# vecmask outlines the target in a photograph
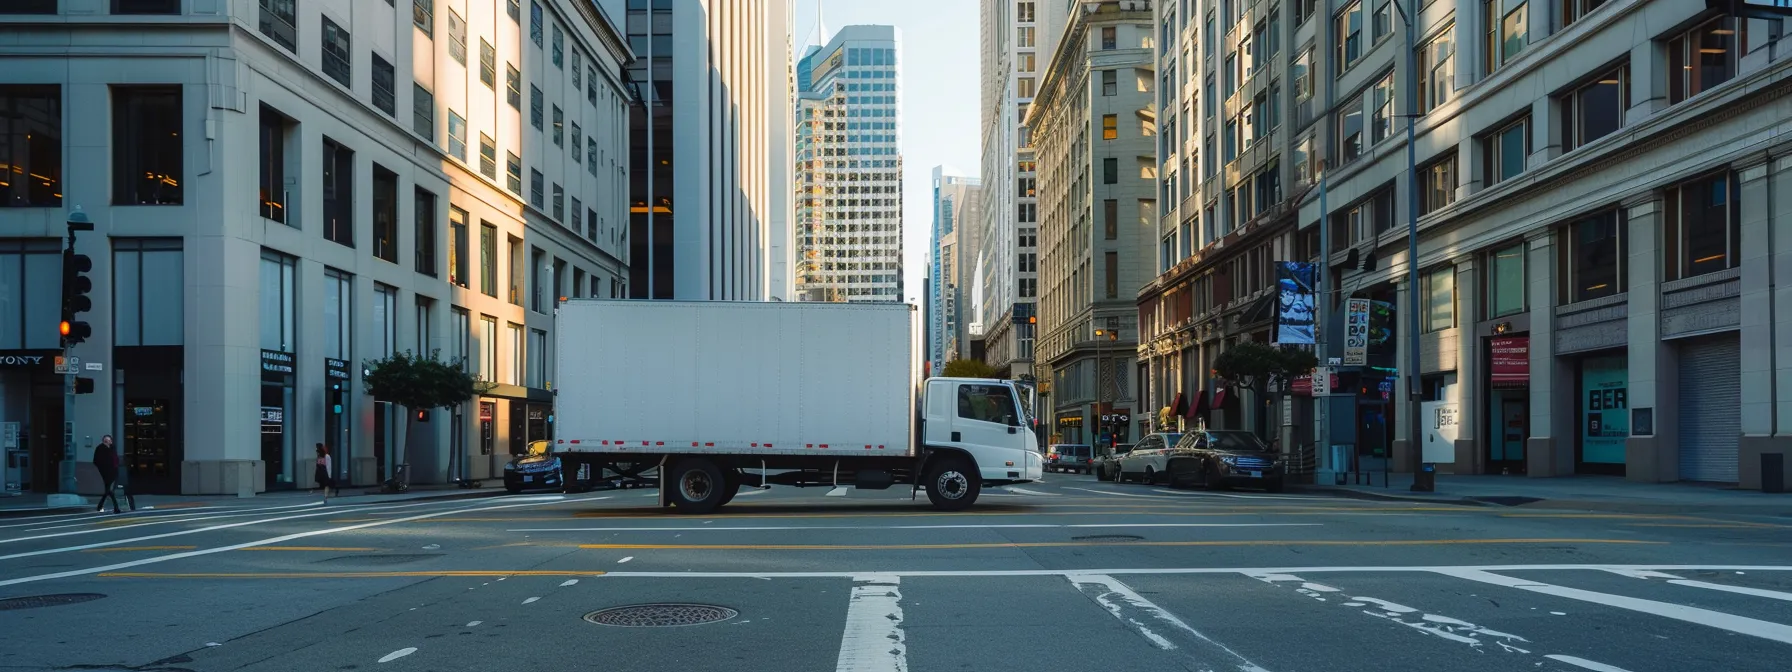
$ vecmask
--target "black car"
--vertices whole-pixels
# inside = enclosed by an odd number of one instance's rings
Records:
[[[1284,464],[1280,455],[1250,431],[1214,430],[1186,433],[1165,458],[1165,467],[1171,487],[1182,487],[1197,483],[1209,489],[1238,485],[1262,488],[1272,492],[1282,491],[1284,482]]]
[[[514,457],[505,467],[503,480],[505,488],[512,493],[518,493],[526,489],[568,490],[562,459],[553,453],[553,443],[543,440],[530,442],[527,454]],[[581,465],[573,489],[583,489],[590,484],[589,466]]]

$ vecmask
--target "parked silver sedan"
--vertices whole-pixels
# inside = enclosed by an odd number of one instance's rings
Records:
[[[1117,480],[1121,482],[1138,481],[1150,484],[1154,484],[1164,480],[1166,472],[1166,457],[1168,452],[1183,436],[1179,433],[1153,433],[1145,436],[1134,446],[1133,450],[1118,458],[1118,471]]]

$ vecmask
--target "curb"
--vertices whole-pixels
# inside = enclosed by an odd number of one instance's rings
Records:
[[[470,491],[405,497],[401,495],[389,495],[376,492],[342,497],[369,498],[363,501],[351,502],[357,504],[371,504],[383,501],[396,503],[403,502],[447,501],[465,499],[474,499],[500,496],[510,494],[501,487],[488,489],[482,488]],[[41,514],[54,514],[62,512],[77,511],[93,505],[93,500],[82,504],[54,507],[47,506],[31,507],[0,508],[0,519],[6,519]],[[252,498],[241,498],[222,495],[211,498],[198,498],[183,500],[175,503],[201,503],[215,501],[273,500],[298,499],[294,496],[277,494],[271,496],[265,494]]]
[[[1481,507],[1492,506],[1496,504],[1475,499],[1463,497],[1411,495],[1396,494],[1392,492],[1383,493],[1343,488],[1313,485],[1298,486],[1290,485],[1286,488],[1291,492],[1331,496],[1339,498],[1373,501],[1439,504]]]
[[[1473,507],[1489,507],[1519,510],[1564,510],[1646,514],[1721,514],[1792,518],[1792,497],[1788,497],[1782,505],[1778,502],[1755,505],[1681,503],[1671,502],[1642,502],[1540,498],[1524,496],[1499,496],[1493,495],[1477,497],[1386,493],[1315,485],[1291,486],[1289,491],[1357,500],[1454,505]]]

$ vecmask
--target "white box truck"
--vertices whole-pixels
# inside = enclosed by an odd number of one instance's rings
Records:
[[[662,505],[700,515],[728,503],[740,488],[785,485],[885,489],[900,483],[925,491],[934,507],[955,511],[972,505],[984,485],[1038,481],[1042,471],[1028,386],[1003,380],[922,378],[920,328],[914,307],[904,304],[784,303],[572,300],[558,307],[556,328],[558,347],[553,383],[556,397],[555,449],[569,470],[585,464],[631,476],[657,467]]]

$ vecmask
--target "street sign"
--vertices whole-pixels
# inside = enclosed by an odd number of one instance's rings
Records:
[[[1328,396],[1332,394],[1330,382],[1332,374],[1330,367],[1316,367],[1314,372],[1311,377],[1312,383],[1312,395],[1316,397],[1323,396]]]
[[[84,364],[85,370],[92,371],[102,371],[104,368],[104,364],[100,362],[88,362]]]

